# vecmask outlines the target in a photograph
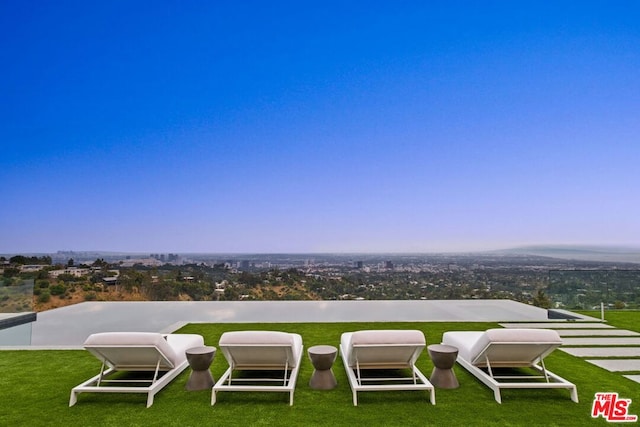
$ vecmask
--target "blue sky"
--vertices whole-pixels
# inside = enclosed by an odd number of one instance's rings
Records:
[[[121,1],[99,2],[24,2],[9,0],[0,3],[0,41],[3,53],[0,71],[0,179],[2,191],[0,253],[99,250],[143,252],[424,252],[484,250],[535,244],[573,244],[640,245],[640,139],[640,7],[636,1],[522,2],[235,2]]]

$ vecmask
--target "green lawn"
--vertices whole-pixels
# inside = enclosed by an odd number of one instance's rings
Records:
[[[461,386],[454,390],[436,390],[437,406],[430,405],[426,391],[359,393],[359,407],[352,406],[351,393],[340,357],[333,367],[339,386],[332,391],[313,391],[307,385],[313,369],[306,356],[300,371],[293,407],[288,406],[288,396],[284,393],[218,393],[218,404],[210,406],[210,391],[188,392],[184,388],[189,373],[188,369],[157,395],[151,408],[145,408],[146,396],[127,394],[80,394],[78,405],[68,408],[70,388],[97,373],[100,363],[86,351],[0,351],[0,425],[13,426],[60,425],[89,426],[110,426],[135,425],[143,426],[262,425],[313,426],[396,425],[400,426],[451,425],[510,425],[514,426],[551,425],[606,425],[606,420],[589,417],[595,392],[616,391],[621,397],[633,399],[630,409],[631,414],[640,414],[640,386],[618,374],[610,373],[557,350],[546,359],[547,368],[577,384],[580,403],[571,402],[567,390],[504,390],[502,405],[494,401],[493,392],[457,365],[455,369]],[[302,334],[305,348],[318,344],[338,345],[341,332],[363,329],[422,329],[429,344],[439,343],[443,332],[451,330],[483,330],[497,325],[493,323],[436,323],[357,323],[189,324],[178,332],[202,334],[208,345],[216,345],[221,334],[228,330],[259,329],[280,330]],[[218,378],[226,368],[224,357],[218,353],[212,366],[213,376]],[[432,365],[425,350],[417,366],[428,376],[431,372]],[[630,315],[639,324],[640,313]]]
[[[606,310],[604,316],[606,323],[621,329],[626,329],[638,332],[640,332],[640,310],[616,310],[614,311]],[[601,311],[576,311],[576,312],[599,319],[601,316]]]

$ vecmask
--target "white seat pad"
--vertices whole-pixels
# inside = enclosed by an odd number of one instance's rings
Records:
[[[444,332],[442,343],[458,347],[460,357],[470,362],[474,360],[489,344],[510,343],[519,343],[526,344],[545,343],[558,345],[562,345],[562,340],[556,331],[545,329],[522,328],[512,329],[490,329],[484,332],[478,331],[460,331]]]
[[[253,346],[276,347],[289,347],[291,350],[292,358],[288,362],[290,367],[296,367],[296,361],[300,359],[301,352],[303,347],[301,335],[297,334],[277,331],[233,331],[223,333],[219,341],[220,347],[246,346],[249,347]],[[266,361],[264,358],[267,354],[254,354],[255,363],[258,364],[262,361]]]

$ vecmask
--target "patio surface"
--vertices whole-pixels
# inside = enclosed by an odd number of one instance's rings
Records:
[[[189,302],[88,302],[38,313],[38,320],[33,323],[31,343],[33,347],[80,347],[90,333],[113,331],[171,332],[186,323],[221,323],[284,322],[288,323],[303,322],[411,321],[424,322],[430,321],[503,322],[544,322],[547,318],[547,310],[509,300],[377,300],[373,301],[267,301]]]

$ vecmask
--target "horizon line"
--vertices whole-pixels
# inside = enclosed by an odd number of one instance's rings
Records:
[[[291,251],[178,251],[173,250],[167,251],[160,250],[140,251],[114,250],[72,250],[42,251],[2,252],[0,256],[9,255],[35,255],[69,253],[121,254],[126,255],[136,255],[172,253],[178,254],[205,255],[274,255],[278,254],[299,255],[411,255],[448,254],[467,254],[494,253],[514,251],[566,250],[587,251],[600,251],[631,252],[640,251],[640,246],[601,244],[603,245],[585,244],[537,244],[494,249],[455,250],[405,251]]]

